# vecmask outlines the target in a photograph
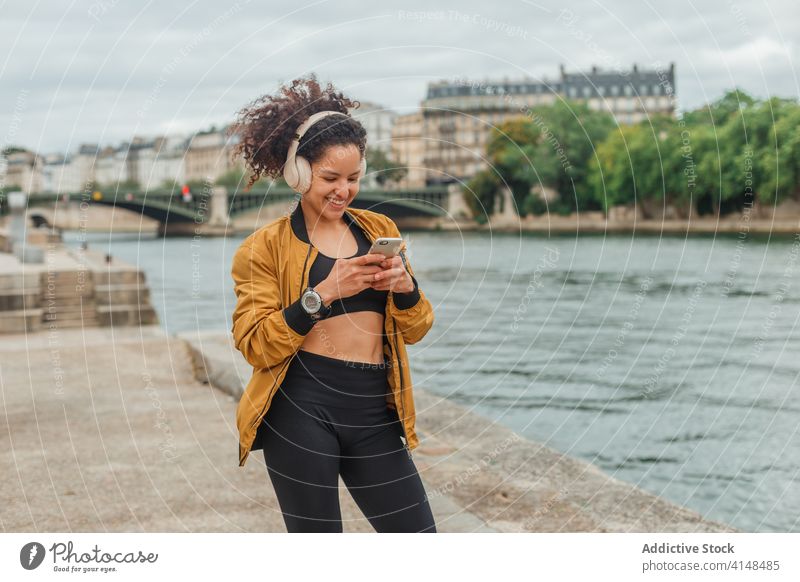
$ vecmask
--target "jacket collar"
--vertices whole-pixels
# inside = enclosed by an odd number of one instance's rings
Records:
[[[298,200],[295,208],[290,215],[290,223],[293,234],[299,239],[307,244],[311,244],[310,239],[308,235],[307,228],[300,200]],[[343,217],[349,227],[354,222],[359,226],[358,221],[347,209],[344,210]]]

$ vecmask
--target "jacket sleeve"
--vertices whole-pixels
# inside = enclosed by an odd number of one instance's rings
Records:
[[[406,344],[414,344],[421,340],[428,332],[434,323],[434,314],[432,306],[419,286],[410,263],[405,255],[405,251],[401,251],[400,255],[406,269],[414,282],[414,288],[411,292],[405,293],[390,292],[390,301],[389,310]],[[399,230],[394,222],[389,218],[390,237],[401,237]]]
[[[234,254],[231,273],[234,281],[234,291],[238,299],[232,317],[232,333],[235,345],[249,363],[256,368],[267,368],[278,364],[299,349],[313,324],[300,305],[299,299],[284,309],[281,303],[280,286],[272,262],[265,259],[253,249],[252,245],[245,243]]]

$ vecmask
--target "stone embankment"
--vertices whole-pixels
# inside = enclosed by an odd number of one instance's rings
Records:
[[[0,522],[4,531],[221,532],[284,532],[283,520],[260,454],[253,454],[244,468],[238,466],[238,436],[234,422],[236,402],[251,371],[225,333],[192,333],[177,337],[167,335],[157,326],[47,330],[33,333],[0,335],[0,375],[7,428],[0,432],[0,499]],[[441,532],[718,532],[734,530],[607,475],[595,467],[525,439],[435,395],[417,389],[418,428],[423,443],[413,452]],[[345,531],[368,532],[372,529],[341,483],[340,496]]]
[[[141,270],[114,257],[88,249],[72,249],[63,244],[58,236],[44,229],[29,233],[25,257],[37,256],[35,261],[21,261],[19,255],[0,251],[0,333],[34,332],[43,329],[152,324],[158,322],[157,314],[151,304],[149,288]],[[0,246],[11,251],[7,233],[0,232]]]

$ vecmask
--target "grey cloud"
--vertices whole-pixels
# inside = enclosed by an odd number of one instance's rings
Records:
[[[736,85],[761,97],[773,94],[797,97],[800,92],[793,62],[797,60],[800,31],[794,0],[654,3],[619,0],[560,2],[398,1],[382,2],[371,6],[355,1],[306,2],[296,5],[274,2],[127,3],[113,0],[84,1],[67,8],[55,0],[48,0],[32,8],[19,2],[3,8],[0,38],[0,140],[9,140],[7,128],[16,127],[12,141],[41,151],[62,150],[86,141],[112,143],[130,138],[133,131],[148,135],[173,127],[197,129],[230,121],[238,109],[259,95],[275,91],[280,83],[312,70],[357,98],[408,111],[424,97],[427,82],[442,78],[557,77],[559,64],[574,72],[595,65],[630,67],[676,62],[679,103],[685,108],[695,107]]]

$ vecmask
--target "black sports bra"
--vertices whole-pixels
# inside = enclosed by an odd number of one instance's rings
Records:
[[[360,311],[373,311],[384,314],[388,295],[388,291],[380,291],[370,288],[366,288],[357,294],[335,300],[331,304],[331,313],[329,317]],[[317,256],[309,272],[309,286],[314,287],[326,278],[332,269],[336,259],[325,255],[318,251]],[[371,246],[370,241],[353,220],[349,225],[357,241],[358,251],[347,259],[367,254]]]

